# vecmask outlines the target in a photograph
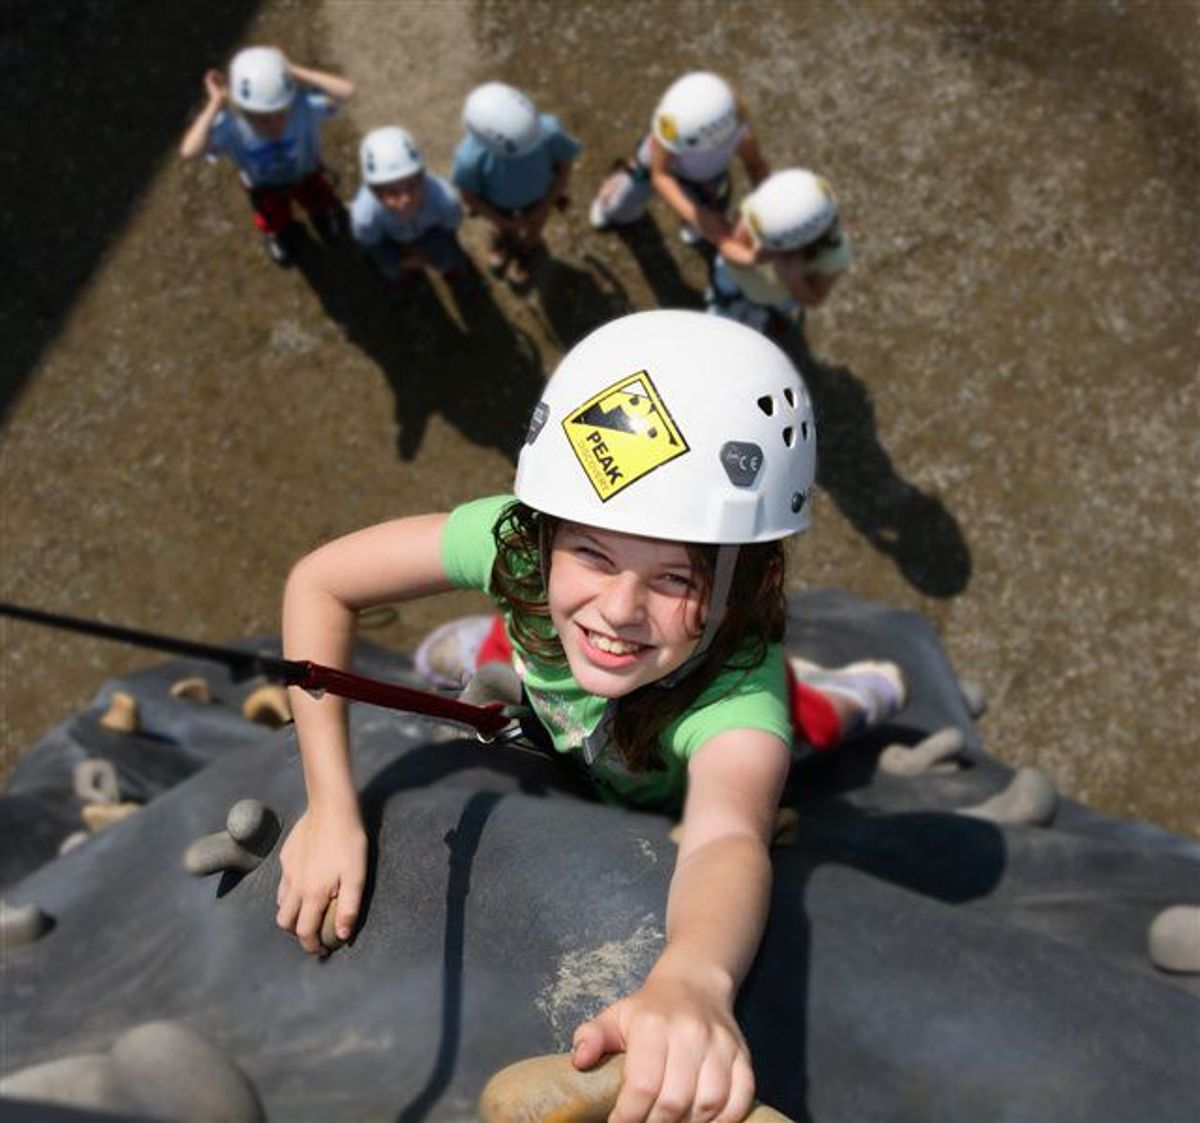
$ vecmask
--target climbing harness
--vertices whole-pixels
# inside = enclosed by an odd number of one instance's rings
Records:
[[[0,602],[0,615],[11,618],[183,656],[219,663],[230,669],[236,681],[259,675],[287,686],[297,686],[316,697],[326,692],[352,700],[442,719],[471,727],[482,741],[505,741],[522,736],[518,708],[497,702],[475,705],[417,688],[386,682],[304,660],[291,660],[267,654],[199,642]]]

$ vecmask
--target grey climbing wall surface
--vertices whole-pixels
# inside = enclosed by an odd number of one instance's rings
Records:
[[[663,944],[663,903],[674,858],[669,819],[595,804],[557,765],[529,753],[481,745],[444,724],[363,706],[352,707],[355,767],[373,849],[365,919],[353,943],[318,962],[273,926],[279,844],[246,873],[188,874],[183,857],[197,840],[226,829],[239,800],[260,800],[288,829],[304,806],[294,735],[247,722],[239,707],[255,684],[232,684],[214,669],[181,662],[125,678],[26,756],[0,806],[10,910],[36,905],[49,929],[5,953],[0,992],[6,1034],[5,1075],[69,1057],[105,1056],[132,1027],[167,1019],[199,1034],[246,1076],[270,1120],[444,1120],[468,1118],[488,1076],[517,1058],[564,1049],[576,1022],[638,983]],[[913,700],[893,724],[860,744],[826,756],[799,755],[786,799],[800,814],[797,842],[775,850],[774,906],[764,945],[738,1006],[754,1050],[762,1099],[798,1120],[1076,1120],[1185,1119],[1200,1095],[1194,1062],[1200,1023],[1200,975],[1156,970],[1147,957],[1147,931],[1165,908],[1197,905],[1200,846],[1141,824],[1110,820],[1064,800],[1006,801],[997,816],[963,815],[1010,788],[1014,774],[985,755],[953,672],[925,620],[835,593],[814,593],[793,604],[793,645],[828,663],[869,655],[896,658],[909,674]],[[87,758],[114,761],[121,800],[145,805],[55,858],[59,844],[80,825],[73,769]],[[875,767],[886,745],[913,745],[949,726],[962,730],[962,752],[911,776]],[[118,734],[97,724],[116,688],[136,698],[140,732]],[[169,684],[201,670],[212,686],[213,703],[170,698]],[[403,679],[408,662],[365,650],[361,670]],[[33,822],[39,846],[11,847]],[[0,1099],[0,1119],[25,1110]]]

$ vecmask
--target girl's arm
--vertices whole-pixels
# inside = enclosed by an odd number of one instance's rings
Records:
[[[751,129],[747,128],[738,146],[737,153],[744,166],[753,186],[757,186],[765,180],[770,174],[770,168],[761,150],[756,137]]]
[[[719,251],[727,261],[733,264],[747,267],[752,266],[760,260],[762,255],[756,246],[744,219],[739,218],[730,236],[722,241],[718,247]]]
[[[754,1079],[748,1048],[732,1013],[735,997],[760,943],[769,905],[771,874],[768,847],[778,802],[788,770],[790,753],[780,738],[759,730],[734,730],[713,737],[692,757],[679,853],[667,904],[667,945],[639,991],[619,1001],[576,1030],[572,1057],[577,1068],[588,1069],[606,1053],[626,1051],[625,1079],[611,1119],[614,1123],[636,1123],[649,1117],[714,1119],[719,1123],[738,1123],[749,1111],[753,1101]]]
[[[290,834],[281,852],[282,875],[277,896],[277,925],[295,933],[305,951],[320,952],[318,935],[325,910],[331,898],[338,898],[336,925],[340,937],[349,938],[357,918],[366,871],[366,844],[351,767],[344,701],[328,694],[317,700],[296,686],[289,690],[300,748],[308,806]],[[309,554],[294,567],[286,584],[283,609],[284,656],[345,669],[350,661],[358,612],[375,604],[392,603],[450,589],[441,564],[441,538],[447,515],[437,514],[396,520],[343,537]]]
[[[351,82],[343,77],[315,69],[301,66],[288,60],[287,64],[289,72],[296,81],[319,91],[338,101],[345,101],[353,96],[355,88]]]
[[[818,273],[809,271],[806,264],[795,255],[780,255],[775,264],[776,273],[787,287],[792,296],[807,308],[818,308],[827,298],[840,274]]]
[[[670,153],[652,136],[649,140],[651,159],[650,177],[653,187],[673,211],[686,223],[696,228],[704,238],[719,249],[722,241],[730,235],[730,226],[719,213],[707,207],[697,205],[687,196],[669,165]]]
[[[180,156],[185,159],[191,159],[203,153],[207,144],[210,131],[215,118],[225,104],[227,87],[223,74],[219,70],[211,69],[204,74],[204,84],[208,97],[205,107],[186,132],[180,143]]]

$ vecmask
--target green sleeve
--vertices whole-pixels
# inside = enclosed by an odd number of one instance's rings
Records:
[[[786,676],[783,652],[781,645],[771,645],[763,663],[747,671],[728,668],[708,687],[688,711],[665,731],[662,743],[673,756],[687,760],[708,740],[720,733],[739,728],[759,729],[776,735],[790,746],[793,732],[786,690]]]
[[[446,578],[456,587],[489,592],[496,550],[492,529],[504,508],[514,502],[512,495],[501,495],[475,500],[459,506],[451,512],[443,530],[441,544],[441,561]]]

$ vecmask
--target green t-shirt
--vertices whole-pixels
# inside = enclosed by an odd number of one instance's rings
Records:
[[[588,767],[602,795],[640,804],[677,804],[684,792],[688,759],[710,738],[727,730],[743,728],[763,729],[790,744],[792,729],[786,693],[784,656],[780,645],[770,645],[765,662],[749,670],[730,668],[718,675],[688,709],[665,728],[658,747],[666,769],[632,774],[612,747],[605,750]],[[548,732],[556,749],[582,758],[581,745],[603,718],[608,700],[585,692],[575,681],[566,663],[549,663],[514,643],[515,658],[533,709]],[[465,504],[453,510],[442,533],[442,564],[447,579],[456,586],[490,593],[496,551],[492,530],[503,509],[516,500],[511,496],[493,496]]]

